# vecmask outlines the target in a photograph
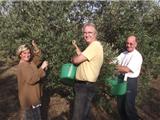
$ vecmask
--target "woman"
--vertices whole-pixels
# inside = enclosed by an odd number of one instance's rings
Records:
[[[23,45],[19,46],[18,51],[17,49],[17,54],[20,60],[18,66],[17,72],[18,88],[18,94],[20,103],[21,111],[20,116],[20,120],[41,120],[41,116],[40,112],[41,102],[40,103],[41,92],[39,82],[40,78],[44,77],[45,75],[45,69],[47,68],[48,64],[47,60],[46,62],[45,60],[39,68],[37,67],[39,63],[41,51],[38,48],[34,41],[32,41],[32,45],[34,49],[32,53],[32,51],[31,48],[27,45]]]

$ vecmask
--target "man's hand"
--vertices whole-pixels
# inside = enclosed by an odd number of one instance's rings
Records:
[[[124,73],[133,72],[126,66],[117,65],[116,68],[117,71],[121,73]]]
[[[78,55],[82,54],[81,53],[81,51],[77,45],[75,39],[74,41],[73,39],[72,44],[76,49],[77,56]]]
[[[72,40],[72,44],[76,49],[77,45],[75,40]]]

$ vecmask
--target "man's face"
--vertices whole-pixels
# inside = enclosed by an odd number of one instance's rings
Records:
[[[94,27],[92,26],[86,26],[83,31],[83,36],[85,40],[87,43],[88,44],[89,44],[96,40],[96,31]]]
[[[128,37],[126,44],[126,48],[128,52],[132,52],[136,47],[137,45],[136,38],[133,36],[129,36],[131,37]]]

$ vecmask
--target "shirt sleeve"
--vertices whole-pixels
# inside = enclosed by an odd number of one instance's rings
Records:
[[[33,56],[32,63],[33,61],[35,65],[38,66],[41,62],[41,57],[42,53],[40,49],[39,51],[33,54]]]
[[[40,78],[42,78],[46,75],[43,69],[41,68],[38,69],[38,74]]]
[[[82,53],[89,61],[93,58],[94,58],[94,57],[98,51],[97,52],[98,48],[98,44],[92,43],[94,44],[89,45]]]

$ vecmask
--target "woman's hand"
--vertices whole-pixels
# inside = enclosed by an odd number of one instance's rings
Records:
[[[37,46],[37,43],[36,45],[35,40],[32,40],[32,46]]]
[[[38,49],[36,42],[35,44],[35,40],[32,40],[32,45],[34,49],[34,53],[38,53],[39,51],[39,47]]]
[[[48,61],[43,61],[42,66],[41,64],[41,68],[44,70],[47,70],[48,65]]]

